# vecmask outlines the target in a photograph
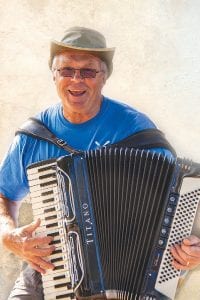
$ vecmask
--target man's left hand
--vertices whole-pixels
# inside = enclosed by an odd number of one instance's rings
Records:
[[[199,265],[200,263],[200,240],[198,237],[191,235],[183,240],[181,244],[176,244],[172,247],[171,248],[171,252],[173,256],[174,259],[172,263],[175,268],[181,270],[189,270],[193,269]]]

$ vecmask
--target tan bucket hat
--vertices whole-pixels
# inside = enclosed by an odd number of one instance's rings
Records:
[[[73,50],[74,51],[79,51],[88,53],[93,55],[99,58],[107,64],[108,70],[108,77],[112,72],[113,66],[112,61],[115,49],[116,48],[107,48],[106,43],[105,37],[99,32],[95,30],[83,27],[73,27],[66,30],[64,36],[60,41],[52,40],[50,47],[50,53],[49,66],[51,70],[52,65],[53,57],[58,54],[64,52]]]

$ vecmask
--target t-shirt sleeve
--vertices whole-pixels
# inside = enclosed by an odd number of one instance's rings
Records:
[[[143,130],[152,128],[156,128],[156,125],[152,122],[148,116],[142,113],[138,112],[135,117],[134,124],[135,122],[134,126],[135,128],[135,132],[138,132]],[[130,120],[130,124],[133,125],[133,124]]]
[[[144,129],[156,128],[155,124],[144,114],[134,110],[127,109],[126,114],[127,115],[121,116],[121,118],[119,121],[119,125],[117,129],[118,129],[118,134],[121,135],[120,138],[125,138],[131,135],[141,131],[146,130]]]
[[[11,200],[16,201],[20,200],[26,196],[29,191],[26,173],[26,169],[24,166],[24,162],[25,148],[26,148],[25,144],[26,137],[22,135],[17,135],[14,139],[7,153],[2,161],[0,165],[0,193],[4,195],[7,198]]]

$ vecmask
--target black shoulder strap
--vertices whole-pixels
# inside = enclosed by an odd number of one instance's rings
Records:
[[[163,132],[155,128],[150,128],[152,129],[146,129],[131,135],[124,139],[116,143],[111,145],[112,147],[115,146],[122,146],[130,148],[146,149],[157,148],[164,148],[170,150],[171,153],[176,156],[176,152],[170,144],[166,139]]]
[[[172,154],[176,155],[175,151],[166,139],[163,133],[157,129],[146,129],[131,135],[124,139],[114,144],[108,145],[108,147],[129,147],[141,149],[160,148],[164,148],[170,150]],[[29,118],[16,132],[16,134],[21,134],[19,133],[25,134],[38,139],[41,139],[54,144],[70,153],[81,153],[82,151],[74,149],[70,146],[63,140],[56,137],[42,122],[35,118]]]
[[[25,134],[38,139],[38,138],[54,144],[59,147],[69,152],[70,153],[81,153],[81,151],[74,149],[70,146],[63,140],[55,136],[41,121],[35,118],[30,118],[24,123],[23,123],[21,127],[17,130],[15,134],[21,134],[19,133]]]

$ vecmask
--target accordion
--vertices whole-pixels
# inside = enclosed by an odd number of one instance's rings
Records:
[[[173,244],[178,243],[191,232],[200,198],[200,165],[188,160],[164,156],[152,151],[141,150],[126,148],[114,148],[108,147],[77,154],[73,154],[56,159],[40,162],[29,166],[27,170],[34,218],[41,218],[41,224],[36,233],[54,236],[53,242],[56,246],[56,250],[48,258],[55,266],[55,270],[49,270],[42,276],[45,299],[126,299],[157,300],[174,299],[180,272],[171,265],[172,259],[170,252],[170,248]]]

